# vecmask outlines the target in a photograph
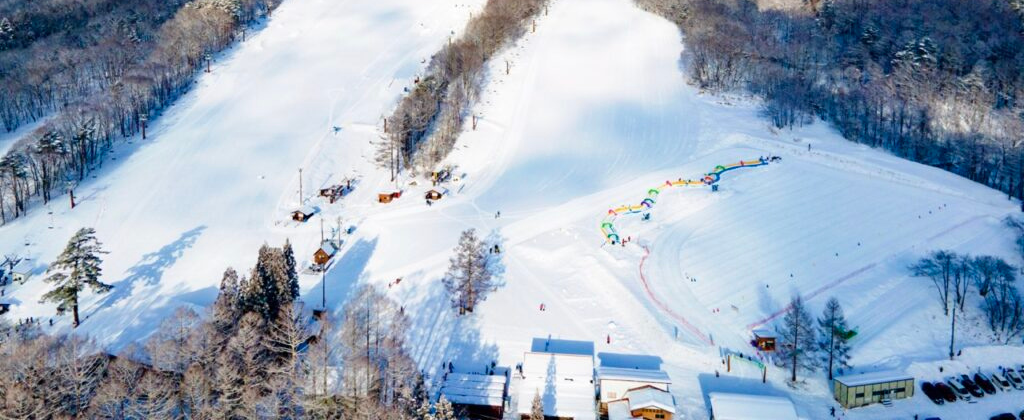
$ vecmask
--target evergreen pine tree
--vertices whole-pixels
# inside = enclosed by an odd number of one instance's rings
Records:
[[[214,321],[233,325],[237,321],[241,314],[239,313],[241,305],[240,298],[240,285],[237,272],[232,268],[227,268],[224,273],[221,281],[219,293],[213,308]]]
[[[297,266],[293,249],[290,243],[287,239],[281,251],[281,254],[283,275],[279,280],[279,284],[278,288],[280,296],[279,301],[281,305],[292,303],[300,294],[297,270]]]
[[[55,284],[54,289],[44,294],[40,302],[49,302],[58,303],[57,312],[60,316],[69,309],[73,312],[73,324],[76,328],[80,323],[78,309],[79,295],[87,286],[95,293],[107,293],[114,287],[99,280],[102,272],[100,265],[102,261],[98,255],[106,252],[101,249],[101,243],[95,238],[95,230],[91,228],[82,228],[71,238],[64,250],[49,267],[47,272],[52,274],[43,281]]]
[[[243,292],[243,305],[247,312],[255,312],[261,315],[263,319],[269,321],[275,319],[280,306],[278,285],[276,271],[281,271],[279,267],[274,266],[280,261],[274,257],[272,248],[265,244],[259,250],[257,261],[246,288]]]
[[[531,409],[530,420],[545,420],[544,412],[543,401],[538,391],[534,397],[532,403]]]
[[[837,299],[833,297],[827,302],[822,317],[818,319],[821,335],[819,343],[819,347],[823,354],[823,358],[828,368],[828,379],[833,379],[833,367],[837,364],[840,368],[848,366],[850,346],[848,342],[849,338],[849,331],[843,311]]]
[[[442,394],[439,399],[435,407],[436,409],[434,418],[437,420],[456,420],[456,418],[453,407],[446,397]]]
[[[431,412],[432,408],[429,400],[423,400],[420,406],[417,408],[415,418],[419,420],[436,420]]]
[[[796,382],[798,369],[812,371],[816,369],[818,360],[815,356],[817,344],[813,322],[800,297],[795,296],[784,318],[782,327],[779,331],[781,346],[779,346],[780,360],[783,365],[792,368],[791,380]]]
[[[472,312],[477,304],[485,299],[487,294],[495,286],[493,269],[489,264],[483,244],[477,236],[474,229],[470,229],[463,232],[458,245],[455,250],[457,254],[450,259],[450,266],[443,282],[450,296],[453,307],[459,309],[459,313]]]

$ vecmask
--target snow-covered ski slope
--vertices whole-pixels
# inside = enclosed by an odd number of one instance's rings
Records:
[[[686,418],[707,418],[704,395],[713,390],[790,395],[805,418],[826,418],[831,401],[820,374],[796,393],[782,385],[787,373],[771,368],[764,386],[757,372],[743,370],[718,378],[720,347],[750,354],[749,330],[768,326],[793,295],[801,294],[816,316],[829,296],[837,296],[860,334],[854,341],[856,370],[916,368],[945,356],[946,324],[927,280],[909,277],[905,267],[928,250],[946,248],[966,253],[1000,255],[1020,264],[1001,220],[1019,204],[992,190],[946,173],[847,142],[821,124],[794,131],[773,132],[750,100],[703,95],[685,83],[679,61],[681,36],[672,24],[636,8],[629,0],[554,0],[532,33],[497,57],[476,113],[482,117],[476,130],[467,130],[450,159],[461,182],[444,186],[450,194],[430,207],[423,202],[430,182],[401,180],[402,197],[389,204],[376,204],[376,194],[394,190],[387,174],[369,164],[378,123],[431,54],[483,1],[380,0],[373,3],[287,0],[262,32],[223,57],[194,91],[157,123],[150,141],[137,143],[78,191],[83,203],[70,213],[62,201],[0,229],[2,252],[28,250],[41,269],[79,225],[95,226],[110,252],[103,267],[116,292],[84,302],[86,319],[80,330],[116,347],[143,337],[176,306],[210,304],[225,266],[250,267],[260,243],[293,240],[300,258],[307,262],[320,237],[320,222],[356,226],[326,278],[302,276],[304,300],[319,307],[323,285],[328,306],[338,312],[352,284],[368,281],[385,289],[415,317],[410,351],[431,374],[444,360],[474,371],[493,360],[512,367],[539,337],[593,342],[600,362],[630,367],[659,365],[671,374],[679,411]],[[471,317],[454,318],[439,284],[460,231],[470,227],[501,237],[506,281]],[[717,165],[769,154],[783,157],[781,162],[724,175],[719,190],[675,188],[661,194],[650,221],[622,217],[615,227],[632,241],[624,247],[607,245],[598,227],[610,206],[633,204],[653,185],[710,171]],[[887,407],[850,411],[847,418],[905,418],[928,413],[948,418],[981,417],[1016,408],[1006,397],[933,409],[922,396]],[[51,316],[52,306],[35,304],[46,288],[37,277],[8,296],[17,301],[12,317]],[[966,351],[963,370],[1011,363],[1020,347]],[[313,197],[314,188],[356,176],[356,192],[335,205]],[[289,221],[287,212],[298,205],[299,166],[307,201],[322,211],[305,225]],[[966,329],[959,336],[964,346],[985,344],[985,338]],[[622,356],[648,353],[657,359]]]
[[[210,74],[201,75],[194,89],[151,126],[149,139],[119,148],[99,173],[76,191],[79,206],[70,212],[65,196],[0,229],[3,251],[30,256],[38,272],[34,281],[9,296],[15,303],[11,317],[52,316],[53,306],[36,304],[46,289],[39,273],[80,226],[95,226],[108,252],[104,278],[116,287],[110,295],[83,300],[83,331],[103,342],[120,345],[145,335],[177,306],[185,304],[207,305],[215,296],[220,274],[229,265],[248,268],[255,262],[255,250],[265,241],[277,246],[289,237],[302,255],[310,254],[319,241],[319,221],[299,229],[284,223],[298,198],[298,169],[325,149],[336,150],[343,161],[321,174],[340,177],[358,169],[363,138],[333,137],[332,126],[371,127],[431,54],[479,8],[479,0],[381,1],[287,0],[276,10],[265,28],[218,59]],[[307,172],[305,192],[319,188],[324,180]]]

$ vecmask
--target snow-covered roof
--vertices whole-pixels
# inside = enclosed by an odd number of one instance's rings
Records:
[[[623,400],[619,400],[608,403],[608,420],[635,420],[639,418],[633,417],[629,409],[628,403]]]
[[[544,377],[548,376],[550,370],[554,369],[555,373],[560,377],[584,377],[592,381],[594,374],[594,367],[593,356],[589,355],[537,352],[528,352],[524,354],[523,375],[527,377],[534,376],[539,376]]]
[[[593,379],[593,357],[575,354],[526,352],[522,368],[524,380],[518,385],[518,397],[517,414],[527,414],[531,413],[532,403],[535,395],[541,395],[546,416],[569,417],[579,420],[589,420],[596,419],[595,406],[595,387]]]
[[[597,372],[598,380],[612,380],[651,383],[671,384],[671,380],[669,376],[666,372],[660,370],[644,369],[635,369],[612,367],[598,367]]]
[[[294,211],[296,212],[300,212],[307,215],[311,215],[316,213],[316,211],[314,207],[308,206],[301,206]]]
[[[326,240],[326,239],[321,242],[320,250],[321,249],[328,254],[332,255],[336,253],[338,249],[331,240]]]
[[[787,398],[757,395],[713,392],[709,394],[713,419],[718,420],[798,420],[792,401]]]
[[[629,407],[631,411],[646,408],[657,408],[671,413],[675,413],[674,399],[670,393],[650,386],[629,390],[624,397],[629,403]]]
[[[503,375],[490,375],[455,373],[449,373],[444,380],[441,392],[448,400],[455,404],[472,405],[503,406],[507,378]]]
[[[907,374],[899,371],[880,371],[835,377],[834,380],[848,386],[856,386],[873,384],[906,380],[914,380],[913,376]]]
[[[12,268],[12,272],[17,273],[27,273],[32,269],[28,260],[22,259],[16,264]]]
[[[774,337],[778,334],[777,333],[771,330],[761,328],[763,329],[756,329],[752,331],[753,335],[756,337]]]

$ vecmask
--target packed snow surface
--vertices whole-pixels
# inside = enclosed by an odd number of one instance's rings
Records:
[[[766,385],[752,364],[735,364],[728,373],[721,356],[727,352],[761,358],[749,344],[752,329],[772,328],[792,296],[801,294],[816,317],[829,297],[837,297],[857,331],[850,374],[886,370],[905,371],[918,377],[971,371],[1022,362],[1020,347],[976,347],[990,343],[977,312],[961,323],[958,339],[965,352],[956,362],[945,362],[949,327],[928,280],[911,277],[905,267],[932,249],[996,255],[1020,265],[1011,235],[1001,220],[1020,205],[995,191],[953,175],[845,141],[821,123],[780,132],[770,129],[752,100],[703,94],[686,84],[679,59],[681,36],[672,24],[635,7],[629,0],[554,0],[532,32],[493,60],[485,92],[474,112],[482,118],[476,130],[467,129],[449,160],[460,180],[443,186],[448,194],[430,207],[422,199],[431,182],[404,172],[395,183],[370,161],[385,116],[433,54],[483,4],[483,0],[373,1],[286,0],[260,32],[224,55],[194,89],[151,127],[151,138],[118,148],[100,172],[76,189],[79,205],[70,211],[63,196],[0,229],[0,251],[30,257],[36,274],[26,285],[9,287],[4,299],[13,304],[9,318],[53,317],[53,305],[37,303],[48,286],[41,281],[46,266],[80,226],[95,227],[107,250],[103,276],[116,288],[109,295],[84,296],[82,332],[115,350],[145,337],[177,307],[210,305],[225,267],[250,268],[260,244],[293,241],[301,264],[307,267],[323,235],[344,241],[328,273],[302,275],[303,298],[310,307],[325,304],[337,314],[354,283],[372,283],[387,291],[415,318],[409,351],[440,387],[440,363],[453,362],[457,371],[483,373],[492,361],[511,368],[540,343],[561,339],[587,343],[601,366],[663,370],[673,378],[671,388],[680,418],[707,418],[710,391],[790,397],[802,419],[826,418],[833,403],[823,374],[813,374],[795,390],[784,384],[789,373],[770,365]],[[455,317],[439,284],[461,230],[472,228],[501,242],[505,283],[468,317]],[[625,246],[608,244],[598,227],[610,207],[635,203],[653,185],[710,172],[716,165],[780,155],[780,163],[723,174],[718,193],[705,188],[673,188],[661,194],[650,220],[619,218],[615,227],[631,241]],[[1000,394],[977,403],[934,406],[919,392],[911,401],[848,411],[843,418],[980,417],[1024,409],[1017,394]],[[354,191],[334,205],[317,196],[317,190],[353,179]],[[304,205],[315,207],[315,216],[304,224],[290,220],[290,213]],[[389,204],[377,203],[377,195],[401,190],[404,194]],[[53,331],[70,330],[66,317],[57,319]]]

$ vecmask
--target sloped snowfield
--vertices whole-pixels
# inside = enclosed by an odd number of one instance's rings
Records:
[[[377,283],[415,315],[411,352],[429,373],[448,360],[467,370],[495,361],[513,367],[536,337],[591,341],[604,360],[634,360],[614,355],[651,354],[670,373],[681,418],[707,418],[704,394],[721,389],[791,396],[806,419],[826,418],[832,404],[825,381],[817,375],[796,392],[785,385],[786,372],[771,368],[764,386],[757,372],[741,369],[717,379],[723,348],[748,353],[750,329],[771,326],[792,296],[800,293],[816,316],[829,296],[837,296],[860,335],[854,343],[855,370],[906,369],[927,379],[946,353],[947,327],[928,281],[909,277],[905,266],[933,248],[1002,256],[1017,264],[1010,233],[1000,223],[1019,203],[962,178],[849,143],[821,124],[783,133],[771,130],[750,101],[702,95],[684,82],[679,61],[682,39],[673,25],[622,0],[555,0],[532,33],[494,60],[475,131],[468,129],[450,159],[461,181],[446,186],[450,194],[431,207],[422,200],[430,182],[399,179],[404,195],[390,204],[376,204],[376,196],[396,186],[369,162],[380,121],[429,56],[482,4],[482,0],[344,2],[288,0],[261,33],[224,56],[189,96],[160,119],[150,140],[134,145],[78,191],[83,204],[70,213],[62,201],[0,229],[0,250],[29,252],[41,271],[78,226],[95,226],[108,249],[105,276],[117,287],[111,295],[86,299],[82,331],[115,348],[145,336],[176,306],[210,304],[225,266],[250,267],[261,242],[278,245],[289,237],[306,264],[319,240],[321,218],[329,236],[334,226],[356,226],[327,276],[303,275],[304,300],[319,307],[324,289],[328,306],[338,312],[353,283]],[[439,284],[461,230],[468,228],[501,238],[506,282],[470,317],[454,318]],[[624,247],[606,244],[598,226],[610,208],[639,202],[651,187],[702,175],[719,165],[773,155],[782,162],[725,173],[715,193],[701,187],[663,190],[648,222],[635,215],[618,217],[615,227],[632,241]],[[922,395],[894,405],[850,411],[847,418],[980,417],[1020,408],[1010,393],[975,404],[934,407]],[[1024,361],[1019,346],[966,349],[963,360],[946,368],[965,371]],[[52,316],[52,307],[35,303],[46,288],[37,277],[8,296],[17,302],[11,317]],[[314,197],[315,188],[357,178],[355,193],[334,205]],[[298,206],[299,167],[303,167],[303,196],[321,212],[305,225],[289,221],[287,212]],[[964,345],[985,345],[984,335],[960,332]]]

